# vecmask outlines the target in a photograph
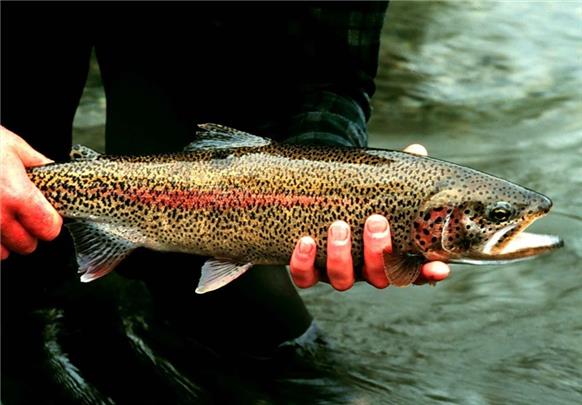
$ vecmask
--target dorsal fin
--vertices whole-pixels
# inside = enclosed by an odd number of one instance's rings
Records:
[[[73,160],[92,160],[97,158],[102,155],[98,152],[88,147],[76,144],[72,146],[69,156]]]
[[[196,139],[185,148],[185,151],[204,149],[239,148],[240,147],[259,147],[271,144],[271,140],[254,135],[218,124],[207,123],[198,125],[199,131],[196,132]]]

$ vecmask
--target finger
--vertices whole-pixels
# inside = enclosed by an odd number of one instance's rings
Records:
[[[423,145],[417,144],[412,144],[404,148],[404,152],[421,156],[426,156],[429,154],[428,153],[426,149]]]
[[[1,241],[1,244],[10,251],[22,254],[30,254],[37,248],[37,240],[32,236],[19,224],[15,218],[3,218]]]
[[[327,256],[327,273],[331,283],[334,288],[340,291],[346,290],[352,287],[355,281],[351,252],[351,238],[349,225],[343,221],[336,221],[330,228],[328,233]]]
[[[312,286],[317,283],[319,279],[317,270],[315,269],[316,247],[315,241],[311,237],[307,236],[300,239],[297,244],[293,252],[290,263],[290,272],[295,285],[301,288],[307,288]]]
[[[20,139],[27,146],[24,146],[18,150],[18,154],[22,161],[25,167],[30,167],[46,165],[47,164],[55,162],[48,158],[28,145],[24,140]]]
[[[8,258],[10,253],[10,252],[4,245],[0,245],[0,260],[4,260]]]
[[[427,283],[435,283],[441,281],[445,279],[449,276],[450,272],[450,267],[446,264],[442,262],[438,261],[432,261],[424,264],[421,269],[421,273],[418,279],[413,283],[419,285]]]
[[[22,226],[34,237],[47,241],[52,240],[58,236],[60,232],[62,224],[62,219],[53,206],[49,203],[38,189],[33,188],[30,193],[31,194],[26,205],[21,204],[15,208],[15,216]]]
[[[364,277],[369,283],[378,288],[385,288],[390,284],[386,276],[384,258],[384,252],[391,252],[392,250],[390,231],[388,221],[382,215],[372,215],[366,221],[363,238],[364,242],[364,266],[363,273]]]
[[[31,147],[26,141],[11,131],[3,127],[0,127],[1,129],[3,142],[11,143],[15,148],[16,151],[23,163],[25,167],[38,166],[54,162],[45,156]],[[3,149],[7,145],[2,145]]]
[[[428,280],[438,282],[436,281],[441,281],[445,279],[449,276],[450,272],[450,267],[446,264],[442,262],[438,261],[435,261],[424,264],[421,270],[422,273]]]

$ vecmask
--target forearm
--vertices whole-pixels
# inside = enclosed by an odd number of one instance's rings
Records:
[[[371,114],[370,99],[375,91],[374,80],[377,72],[380,37],[386,6],[385,1],[377,3],[321,4],[309,7],[309,23],[300,30],[304,53],[301,57],[305,62],[300,74],[301,82],[297,85],[298,104],[289,113],[289,120],[285,123],[284,133],[289,142],[307,144],[317,144],[355,146],[367,146],[367,122]]]

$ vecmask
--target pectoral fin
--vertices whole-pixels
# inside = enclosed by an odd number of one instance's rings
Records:
[[[386,275],[391,285],[399,287],[406,287],[413,283],[419,277],[421,270],[421,266],[424,260],[421,256],[403,255],[385,253],[384,256],[385,269]]]
[[[82,282],[90,282],[107,274],[113,270],[121,260],[122,260],[133,250],[137,247],[135,244],[113,233],[111,225],[95,223],[87,221],[74,221],[66,225],[70,232],[74,242],[79,270]]]
[[[243,274],[252,267],[253,263],[239,264],[224,260],[214,259],[210,259],[202,265],[202,270],[200,280],[195,292],[201,294],[219,289],[237,278]]]

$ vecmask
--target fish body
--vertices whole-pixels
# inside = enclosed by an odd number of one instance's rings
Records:
[[[559,238],[538,235],[536,243],[509,250],[509,245],[526,226],[549,211],[552,203],[547,197],[512,183],[466,167],[435,159],[401,152],[375,149],[286,145],[213,124],[205,124],[198,139],[182,153],[147,156],[105,156],[79,146],[72,153],[74,161],[29,169],[29,176],[61,215],[75,220],[69,226],[76,246],[82,281],[89,281],[105,274],[136,247],[196,254],[215,258],[205,264],[198,292],[206,292],[226,284],[255,264],[287,264],[299,237],[311,235],[317,243],[317,265],[325,269],[327,232],[330,224],[339,219],[345,220],[352,228],[352,253],[355,266],[363,263],[363,225],[368,216],[380,213],[390,222],[394,254],[385,256],[388,277],[394,285],[408,285],[417,278],[422,261],[433,260],[472,262],[511,260],[534,255],[561,245]]]

